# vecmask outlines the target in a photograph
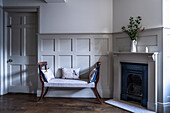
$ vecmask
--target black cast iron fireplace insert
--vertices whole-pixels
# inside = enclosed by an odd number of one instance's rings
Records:
[[[140,104],[145,107],[147,107],[148,95],[148,65],[146,64],[129,63],[127,63],[121,62],[121,69],[122,73],[121,82],[121,100],[129,101],[134,102],[136,102]]]

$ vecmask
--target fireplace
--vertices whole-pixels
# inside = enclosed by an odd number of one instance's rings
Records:
[[[132,102],[138,103],[145,107],[147,107],[148,95],[148,66],[149,65],[145,64],[129,63],[121,62],[121,70],[122,74],[121,81],[121,100]]]
[[[157,111],[157,90],[158,86],[157,85],[158,67],[158,54],[157,52],[149,53],[141,53],[123,52],[113,53],[113,63],[114,69],[113,73],[114,77],[113,88],[113,100],[121,100],[130,101],[125,103],[129,104],[131,101],[139,102],[138,103],[143,106],[150,110]],[[140,81],[141,78],[142,83],[141,81],[142,86],[140,84],[140,82],[134,82],[133,84],[134,84],[138,83],[136,88],[138,87],[141,87],[141,96],[137,98],[133,95],[131,96],[130,94],[132,94],[133,90],[132,91],[128,91],[129,94],[127,95],[126,91],[127,87],[127,82],[131,80],[132,82],[137,80],[134,79],[136,79],[139,81]],[[138,91],[137,95],[139,96],[140,92],[140,90],[137,90],[135,89],[134,91]],[[122,68],[125,69],[125,70],[122,75]],[[129,80],[127,80],[127,78],[129,75]],[[131,66],[126,66],[126,64],[129,65]],[[139,78],[140,76],[140,79],[137,79]],[[122,80],[123,78],[124,80],[124,81]]]

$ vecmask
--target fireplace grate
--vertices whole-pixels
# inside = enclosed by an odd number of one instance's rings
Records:
[[[141,105],[146,107],[147,106],[147,102],[148,90],[147,92],[148,86],[148,66],[146,64],[142,64],[126,63],[121,63],[122,67],[122,80],[121,85],[122,83],[121,92],[121,99],[126,101],[130,101],[139,102]]]

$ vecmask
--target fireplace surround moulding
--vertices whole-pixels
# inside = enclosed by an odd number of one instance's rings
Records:
[[[121,62],[130,63],[134,63],[147,64],[148,66],[148,97],[147,106],[146,108],[150,110],[157,111],[157,60],[158,52],[146,53],[140,53],[122,52],[116,52],[118,53],[113,53],[113,62],[114,72],[113,92],[113,98],[119,100],[121,100]]]

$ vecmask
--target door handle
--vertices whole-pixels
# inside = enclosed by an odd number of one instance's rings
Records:
[[[12,25],[7,25],[7,27],[12,27]]]
[[[12,62],[14,61],[11,59],[10,58],[7,62],[7,63]]]

